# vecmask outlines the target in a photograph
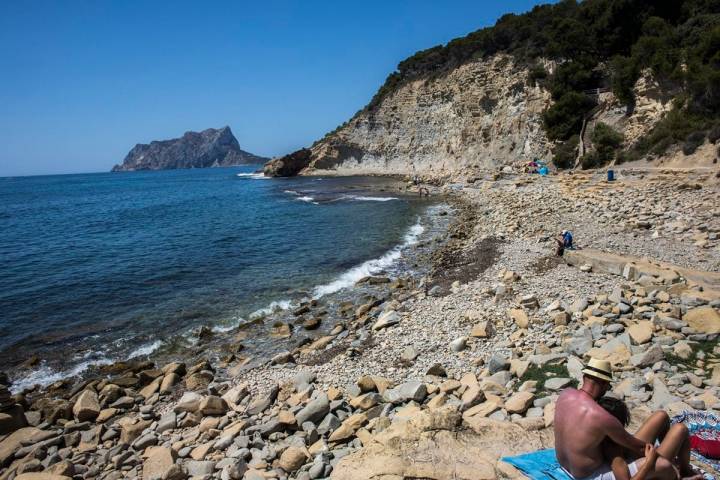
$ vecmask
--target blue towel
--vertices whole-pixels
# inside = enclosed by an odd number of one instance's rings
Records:
[[[574,480],[560,466],[556,459],[555,449],[547,449],[528,453],[512,457],[503,457],[501,460],[512,465],[521,471],[532,480]],[[703,476],[705,480],[715,480],[715,476],[703,471]]]
[[[510,464],[520,470],[532,480],[572,480],[572,478],[562,469],[557,461],[554,449],[547,449],[511,457],[505,457],[501,460]]]

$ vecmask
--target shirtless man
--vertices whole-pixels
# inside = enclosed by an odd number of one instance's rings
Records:
[[[653,413],[634,435],[629,434],[617,419],[596,403],[610,388],[612,373],[609,362],[592,359],[583,371],[583,384],[580,390],[569,388],[560,393],[556,406],[554,423],[556,455],[559,463],[573,479],[614,480],[611,467],[603,456],[601,442],[607,437],[627,451],[630,474],[634,476],[644,461],[645,444],[654,444],[656,439],[663,438],[661,445],[657,448],[658,458],[654,470],[645,478],[664,480],[672,480],[677,478],[676,466],[682,477],[700,478],[690,467],[690,447],[687,428],[680,423],[670,427],[668,414],[661,411]]]

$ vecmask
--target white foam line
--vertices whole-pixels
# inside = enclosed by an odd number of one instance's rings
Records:
[[[394,200],[398,200],[398,197],[379,197],[359,196],[353,196],[349,197],[351,198],[355,201],[372,201],[385,202]]]
[[[291,304],[291,300],[272,301],[267,307],[257,310],[250,314],[249,318],[252,319],[267,315],[290,308]]]
[[[318,205],[318,202],[314,201],[314,197],[308,196],[302,196],[297,198],[298,201],[301,201]]]
[[[162,345],[162,341],[158,340],[150,344],[147,344],[140,347],[133,351],[129,354],[128,359],[131,359],[136,357],[149,355],[158,349]]]
[[[404,242],[388,251],[382,256],[376,259],[369,260],[351,269],[340,275],[337,279],[330,283],[316,287],[313,291],[313,298],[317,298],[334,293],[344,288],[350,287],[363,277],[374,275],[383,271],[396,262],[402,255],[402,251],[409,246],[416,244],[419,240],[419,236],[424,232],[424,228],[419,219],[418,222],[410,228],[404,237]]]
[[[37,385],[44,387],[58,381],[68,378],[79,376],[89,368],[93,366],[99,366],[111,364],[118,360],[105,357],[91,358],[97,352],[88,352],[79,357],[85,360],[70,368],[63,371],[54,370],[46,365],[42,365],[30,372],[25,376],[14,380],[11,390],[15,393]],[[129,354],[126,358],[131,359],[136,357],[148,355],[154,352],[163,344],[159,340],[152,343],[141,346]]]
[[[269,177],[267,177],[262,173],[238,173],[237,176],[242,178],[261,179],[269,179]]]
[[[97,359],[82,362],[70,369],[65,371],[57,371],[45,365],[34,370],[24,377],[14,379],[10,390],[14,393],[18,393],[25,389],[38,385],[44,387],[58,381],[68,378],[78,376],[92,366],[108,365],[114,363],[114,361],[105,357]]]
[[[246,321],[242,317],[238,317],[234,322],[228,325],[218,325],[211,327],[211,331],[215,333],[225,333],[233,330]]]

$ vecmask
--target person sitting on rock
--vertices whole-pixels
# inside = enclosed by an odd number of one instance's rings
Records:
[[[616,480],[645,480],[650,472],[654,470],[657,461],[658,455],[657,451],[653,445],[649,444],[645,444],[645,451],[644,462],[640,468],[636,468],[634,461],[632,470],[626,460],[626,453],[625,449],[621,447],[610,439],[605,437],[601,445],[605,461],[610,464],[613,475]],[[617,419],[625,428],[630,424],[630,414],[628,409],[624,402],[618,399],[612,397],[604,396],[598,400],[598,404]]]
[[[655,465],[660,454],[659,449],[669,450],[675,448],[673,444],[681,442],[683,437],[687,435],[687,429],[682,425],[664,426],[669,427],[669,431],[662,426],[663,421],[658,423],[660,427],[658,437],[663,440],[657,450],[654,445],[645,444],[645,457],[641,467],[635,471],[630,469],[626,459],[633,456],[623,448],[608,438],[604,440],[602,445],[604,458],[608,461],[617,480],[644,480],[655,469]],[[614,417],[626,428],[630,423],[630,412],[624,402],[615,398],[606,396],[598,400],[598,404]],[[688,478],[702,478],[702,475],[697,475],[692,472]],[[675,479],[683,478],[676,467]],[[688,467],[690,460],[690,450],[688,447],[687,452]],[[679,460],[673,467],[680,465],[683,460]]]
[[[556,256],[563,256],[565,248],[564,244],[564,240],[560,237],[553,238],[557,244],[555,252]]]
[[[573,237],[571,233],[567,230],[562,230],[561,235],[565,249],[574,249],[573,241]]]
[[[604,458],[602,446],[606,438],[625,450],[629,461],[628,470],[635,475],[644,463],[646,446],[662,438],[662,442],[657,449],[658,456],[654,469],[647,473],[646,479],[673,480],[677,478],[675,464],[683,477],[688,477],[694,480],[702,478],[694,472],[689,462],[690,446],[687,427],[681,424],[669,426],[669,417],[665,411],[657,411],[650,415],[634,435],[626,431],[622,423],[596,402],[610,389],[612,374],[610,362],[592,358],[583,370],[583,384],[579,390],[571,388],[565,389],[558,398],[554,420],[556,457],[562,468],[574,479],[615,480],[610,463]]]

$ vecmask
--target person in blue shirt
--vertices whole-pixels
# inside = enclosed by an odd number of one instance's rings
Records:
[[[556,252],[555,252],[557,256],[563,256],[565,249],[574,249],[573,240],[572,234],[568,230],[563,230],[559,236],[554,238],[554,239],[557,244]]]

